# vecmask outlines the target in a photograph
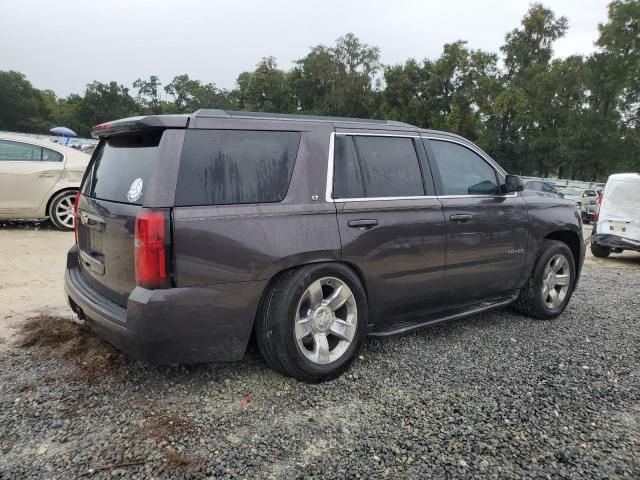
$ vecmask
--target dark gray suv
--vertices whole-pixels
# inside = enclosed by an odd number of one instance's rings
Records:
[[[176,363],[240,360],[252,335],[268,364],[283,373],[305,381],[322,381],[339,375],[350,365],[367,335],[388,336],[510,304],[534,318],[549,319],[562,314],[576,285],[584,255],[580,216],[574,202],[523,191],[521,178],[509,175],[474,144],[454,134],[420,129],[401,122],[201,110],[191,115],[152,116],[124,119],[97,126],[93,134],[100,138],[76,201],[76,244],[68,253],[65,284],[71,307],[95,332],[133,357],[156,363]]]

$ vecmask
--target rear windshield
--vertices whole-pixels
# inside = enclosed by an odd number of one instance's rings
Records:
[[[608,200],[618,205],[624,206],[627,205],[632,205],[636,206],[640,205],[640,182],[619,180],[616,180],[607,185],[605,195]]]
[[[186,133],[176,188],[175,206],[216,205],[279,202],[286,197],[300,140],[300,132],[231,130],[191,130]]]
[[[143,205],[145,188],[157,162],[159,143],[163,132],[154,132],[138,135],[117,136],[102,140],[97,150],[83,187],[83,194],[96,199],[140,205]]]
[[[563,188],[559,190],[565,195],[574,196],[579,196],[582,194],[582,190],[581,190],[577,188]]]

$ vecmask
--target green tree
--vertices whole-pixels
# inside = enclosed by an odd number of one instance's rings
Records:
[[[133,88],[138,90],[137,100],[141,106],[143,111],[153,114],[161,114],[163,110],[163,103],[160,98],[160,88],[162,84],[157,76],[151,74],[149,80],[137,79],[133,84]]]
[[[138,114],[138,107],[134,99],[130,96],[128,88],[113,81],[105,83],[95,81],[87,85],[84,97],[77,104],[76,114],[81,126],[77,133],[83,136],[89,136],[91,128],[96,125],[108,121],[132,116]]]
[[[242,72],[237,79],[239,105],[240,109],[249,111],[264,112],[288,113],[296,110],[289,88],[288,76],[286,72],[278,68],[274,57],[266,57],[259,62],[253,72]]]
[[[226,90],[220,90],[213,83],[203,84],[201,81],[192,79],[186,74],[176,76],[164,89],[167,93],[173,97],[173,103],[168,109],[168,113],[190,113],[202,108],[212,108],[227,109],[234,108],[236,104],[233,94]]]
[[[497,77],[497,59],[496,55],[478,50],[469,50],[463,40],[450,44],[446,44],[440,57],[434,61],[425,60],[420,66],[415,60],[410,60],[404,64],[384,68],[384,77],[386,86],[382,94],[383,100],[383,116],[405,120],[422,127],[446,130],[454,132],[474,140],[481,136],[483,129],[483,116],[492,111],[492,100],[499,85]]]
[[[312,48],[309,54],[296,62],[296,67],[290,77],[296,102],[301,112],[314,114],[359,117],[372,117],[376,114],[378,98],[375,81],[375,76],[381,68],[379,48],[364,44],[351,32],[337,39],[335,46],[330,48],[322,45]]]
[[[505,43],[501,48],[504,58],[504,71],[501,78],[503,87],[493,100],[494,108],[492,113],[487,116],[486,132],[492,139],[481,143],[494,147],[490,151],[504,166],[517,172],[542,174],[553,167],[553,160],[549,155],[549,148],[546,142],[536,144],[535,139],[542,138],[534,133],[550,128],[547,124],[543,126],[540,109],[545,107],[540,95],[550,92],[539,89],[551,67],[550,62],[553,52],[553,42],[562,37],[569,26],[565,17],[556,18],[554,13],[540,4],[533,4],[521,22],[521,26],[506,34]]]
[[[6,130],[45,133],[51,128],[49,120],[52,110],[55,106],[55,94],[50,91],[41,91],[33,87],[24,74],[14,71],[0,71],[0,129]]]

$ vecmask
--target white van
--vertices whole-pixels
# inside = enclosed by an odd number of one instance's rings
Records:
[[[604,258],[613,252],[620,253],[624,250],[631,250],[640,251],[640,173],[626,173],[624,174],[616,174],[609,176],[603,192],[598,201],[598,205],[595,216],[595,222],[591,238],[591,250],[594,256]]]

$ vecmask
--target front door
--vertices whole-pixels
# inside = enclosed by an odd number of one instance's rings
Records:
[[[437,309],[440,300],[444,270],[445,229],[441,202],[434,196],[434,189],[424,150],[417,135],[409,133],[392,135],[348,131],[336,133],[335,138],[333,177],[333,200],[336,204],[338,222],[342,245],[342,260],[354,266],[362,275],[368,292],[370,309],[377,328],[381,328],[394,317],[425,309]]]
[[[472,145],[443,136],[430,138],[427,145],[434,174],[438,195],[443,204],[447,235],[445,283],[450,302],[462,305],[511,294],[517,286],[523,273],[528,238],[526,202],[516,194],[500,194],[500,186],[503,182],[503,174]]]

